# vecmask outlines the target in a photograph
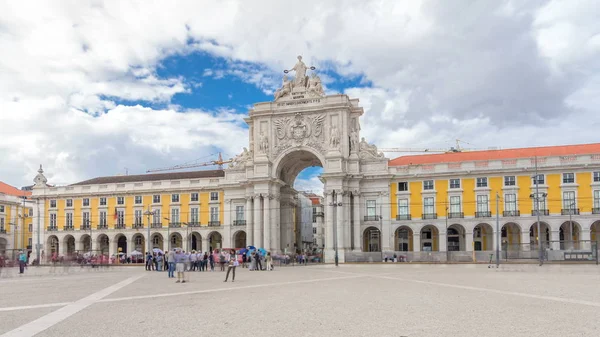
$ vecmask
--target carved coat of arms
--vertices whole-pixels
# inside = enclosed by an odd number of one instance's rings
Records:
[[[301,113],[297,113],[293,118],[281,118],[273,121],[275,128],[275,133],[278,139],[278,144],[276,148],[276,153],[278,153],[284,149],[296,145],[294,146],[306,145],[320,142],[314,142],[308,141],[314,138],[318,138],[322,135],[325,118],[325,115],[319,115],[311,117],[304,117]],[[295,144],[290,144],[291,141]]]

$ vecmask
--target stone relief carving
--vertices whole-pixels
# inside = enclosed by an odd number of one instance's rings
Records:
[[[245,147],[244,146],[242,153],[238,154],[235,158],[233,158],[232,162],[229,164],[228,169],[240,170],[245,168],[246,163],[247,163],[253,159],[253,151],[249,150]]]
[[[374,145],[367,143],[364,137],[363,137],[359,145],[359,157],[362,159],[384,159],[384,154],[378,151],[377,147]]]
[[[259,151],[263,153],[268,153],[269,149],[269,141],[266,135],[261,130],[259,138]]]
[[[321,138],[323,131],[325,119],[326,115],[305,116],[298,112],[293,119],[289,118],[280,118],[273,121],[275,128],[275,133],[278,140],[278,144],[274,146],[274,156],[289,148],[296,146],[309,146],[321,152],[324,151]]]
[[[333,125],[330,132],[331,132],[330,137],[330,147],[333,148],[338,148],[339,146],[340,141],[340,137],[338,129],[336,125]]]
[[[274,95],[275,102],[276,101],[283,97],[302,98],[312,98],[325,96],[321,80],[319,76],[313,73],[311,77],[306,75],[307,70],[315,70],[314,66],[308,67],[302,60],[302,56],[298,56],[298,61],[290,70],[284,70],[284,73],[282,87],[277,90]],[[297,74],[292,82],[289,80],[287,74],[293,70]]]
[[[356,152],[358,149],[358,133],[357,133],[355,128],[353,128],[350,133],[350,149],[352,152]]]

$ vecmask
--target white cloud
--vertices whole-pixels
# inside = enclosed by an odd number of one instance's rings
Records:
[[[240,119],[227,111],[188,111],[171,103],[173,95],[203,89],[200,83],[182,77],[160,78],[157,71],[165,57],[202,51],[223,58],[224,62],[199,71],[208,78],[235,76],[269,94],[280,85],[282,70],[290,68],[300,53],[308,64],[349,77],[360,75],[364,82],[372,83],[373,88],[345,88],[345,92],[360,99],[367,112],[362,119],[362,136],[382,147],[449,145],[454,138],[466,139],[473,147],[542,145],[594,141],[599,122],[594,111],[600,96],[600,26],[597,1],[485,1],[460,3],[434,0],[391,2],[355,0],[342,1],[262,2],[226,1],[206,2],[184,1],[171,2],[115,1],[60,4],[53,2],[0,2],[0,74],[0,124],[3,130],[0,152],[1,179],[14,184],[29,184],[40,161],[57,180],[69,182],[99,174],[111,174],[125,166],[134,172],[149,167],[197,158],[219,150],[236,154],[247,138]],[[159,102],[171,108],[157,111],[143,106],[125,106],[123,101]],[[333,87],[332,78],[324,74],[320,77]],[[223,141],[229,135],[235,135],[235,142]]]
[[[323,191],[324,185],[320,180],[317,173],[316,175],[304,179],[300,178],[296,179],[294,186],[295,189],[299,191],[304,191],[314,193],[319,195],[323,195]]]

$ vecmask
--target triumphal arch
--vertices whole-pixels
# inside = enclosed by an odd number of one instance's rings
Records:
[[[297,62],[291,69],[284,71],[282,86],[275,92],[273,101],[254,104],[245,120],[249,126],[249,144],[234,160],[226,171],[223,185],[225,192],[225,222],[229,223],[236,204],[243,203],[247,212],[246,221],[247,243],[275,252],[281,252],[293,248],[295,190],[293,184],[298,174],[304,169],[311,166],[320,166],[324,169],[321,178],[324,183],[325,203],[325,261],[333,261],[336,247],[340,262],[344,262],[345,253],[361,250],[361,226],[366,220],[380,226],[383,237],[389,237],[389,175],[387,165],[388,161],[376,147],[360,136],[360,118],[365,112],[359,105],[359,101],[342,94],[326,95],[319,77],[314,67],[307,66],[299,55]],[[366,219],[364,200],[365,194],[379,198],[378,219]],[[224,233],[228,238],[233,233]]]

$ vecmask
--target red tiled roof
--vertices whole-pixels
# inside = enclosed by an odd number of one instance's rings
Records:
[[[403,156],[390,160],[389,166],[395,166],[442,163],[453,162],[478,161],[512,159],[525,158],[538,156],[539,157],[578,155],[587,154],[600,154],[600,143],[595,143],[591,144],[583,144],[558,146],[536,147],[478,151],[457,152],[433,154]]]
[[[224,170],[203,170],[201,171],[173,172],[165,173],[144,174],[136,175],[115,176],[99,177],[72,184],[71,186],[117,183],[140,182],[147,181],[170,180],[188,179],[207,178],[217,178],[224,177]]]
[[[32,192],[30,191],[23,191],[17,188],[0,181],[0,194],[4,194],[13,196],[24,197],[31,196]]]

